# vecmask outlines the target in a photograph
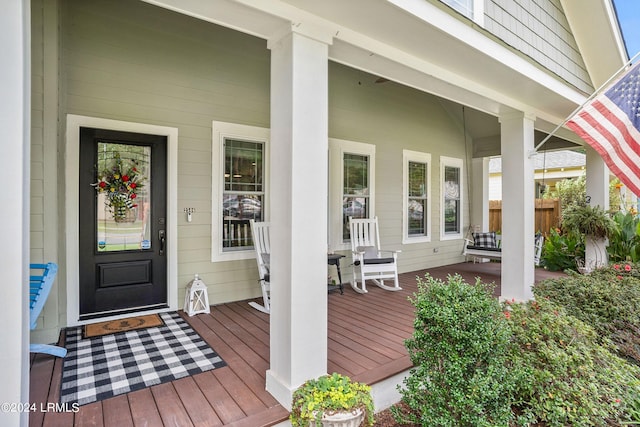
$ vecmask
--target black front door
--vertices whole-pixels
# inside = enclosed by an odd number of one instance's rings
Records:
[[[80,320],[167,307],[166,210],[166,192],[167,138],[162,136],[88,128],[80,128],[79,216]]]

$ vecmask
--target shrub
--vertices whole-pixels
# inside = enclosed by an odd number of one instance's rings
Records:
[[[559,198],[562,207],[565,208],[571,205],[586,205],[586,175],[581,175],[580,177],[573,179],[564,179],[557,182],[555,190],[544,195],[544,198]],[[621,201],[620,193],[618,186],[620,183],[619,179],[615,178],[609,182],[609,198],[610,206],[621,206]]]
[[[615,344],[620,355],[640,365],[640,301],[640,272],[636,264],[627,263],[613,264],[608,267],[594,270],[590,275],[571,274],[566,277],[546,280],[535,285],[533,289],[535,297],[539,300],[547,298],[563,308],[571,315],[594,327],[600,334],[609,339]]]
[[[545,241],[541,257],[543,266],[550,271],[562,271],[570,269],[575,271],[579,270],[575,259],[584,259],[584,243],[580,235],[570,235],[562,234],[558,229],[551,229],[549,235]]]
[[[640,371],[609,351],[608,343],[601,344],[594,329],[577,319],[564,313],[562,309],[543,299],[543,301],[509,305],[505,314],[509,319],[513,333],[513,343],[510,356],[515,370],[523,374],[518,384],[514,409],[518,415],[517,422],[520,426],[541,423],[546,426],[595,426],[618,425],[621,421],[630,419],[631,405],[640,392]]]
[[[581,205],[585,205],[586,193],[586,175],[582,175],[574,179],[567,179],[561,180],[556,183],[555,190],[545,194],[545,198],[558,198],[563,208],[574,204]]]
[[[614,231],[609,237],[609,242],[607,250],[611,261],[624,261],[628,260],[632,262],[636,262],[640,260],[640,218],[631,213],[618,212],[612,217],[617,226]]]
[[[414,366],[410,374],[404,381],[405,388],[400,388],[403,402],[410,408],[409,413],[401,414],[397,410],[395,415],[399,422],[409,422],[427,426],[507,426],[512,417],[511,406],[517,375],[507,368],[507,353],[510,336],[510,330],[498,302],[487,287],[478,282],[474,287],[465,283],[460,275],[452,276],[445,282],[426,276],[424,281],[418,278],[418,290],[410,300],[417,310],[413,336],[405,342]]]
[[[589,235],[597,239],[602,238],[606,238],[615,232],[617,226],[608,213],[599,206],[590,206],[570,205],[562,213],[562,222],[561,220],[562,229],[569,233]]]

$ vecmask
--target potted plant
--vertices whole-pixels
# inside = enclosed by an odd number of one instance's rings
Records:
[[[290,421],[294,427],[357,427],[361,425],[372,426],[374,422],[374,407],[370,387],[365,384],[351,381],[349,377],[334,373],[304,382],[293,394]]]
[[[585,236],[585,256],[584,265],[581,272],[589,272],[596,268],[606,265],[608,261],[606,249],[607,239],[616,231],[616,224],[606,211],[601,206],[577,205],[572,205],[562,212],[562,228],[568,232],[581,234]]]

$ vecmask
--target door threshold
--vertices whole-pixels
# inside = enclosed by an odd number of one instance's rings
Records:
[[[138,307],[122,310],[103,312],[80,315],[79,318],[80,323],[91,323],[90,320],[101,320],[99,321],[115,320],[128,317],[132,314],[138,315],[165,312],[170,310],[168,304],[159,304],[157,305]]]

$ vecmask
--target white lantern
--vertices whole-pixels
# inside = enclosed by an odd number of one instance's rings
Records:
[[[210,313],[210,308],[208,298],[207,287],[201,279],[200,281],[199,275],[195,273],[195,278],[187,285],[186,290],[184,306],[184,311],[190,316],[202,313]]]

